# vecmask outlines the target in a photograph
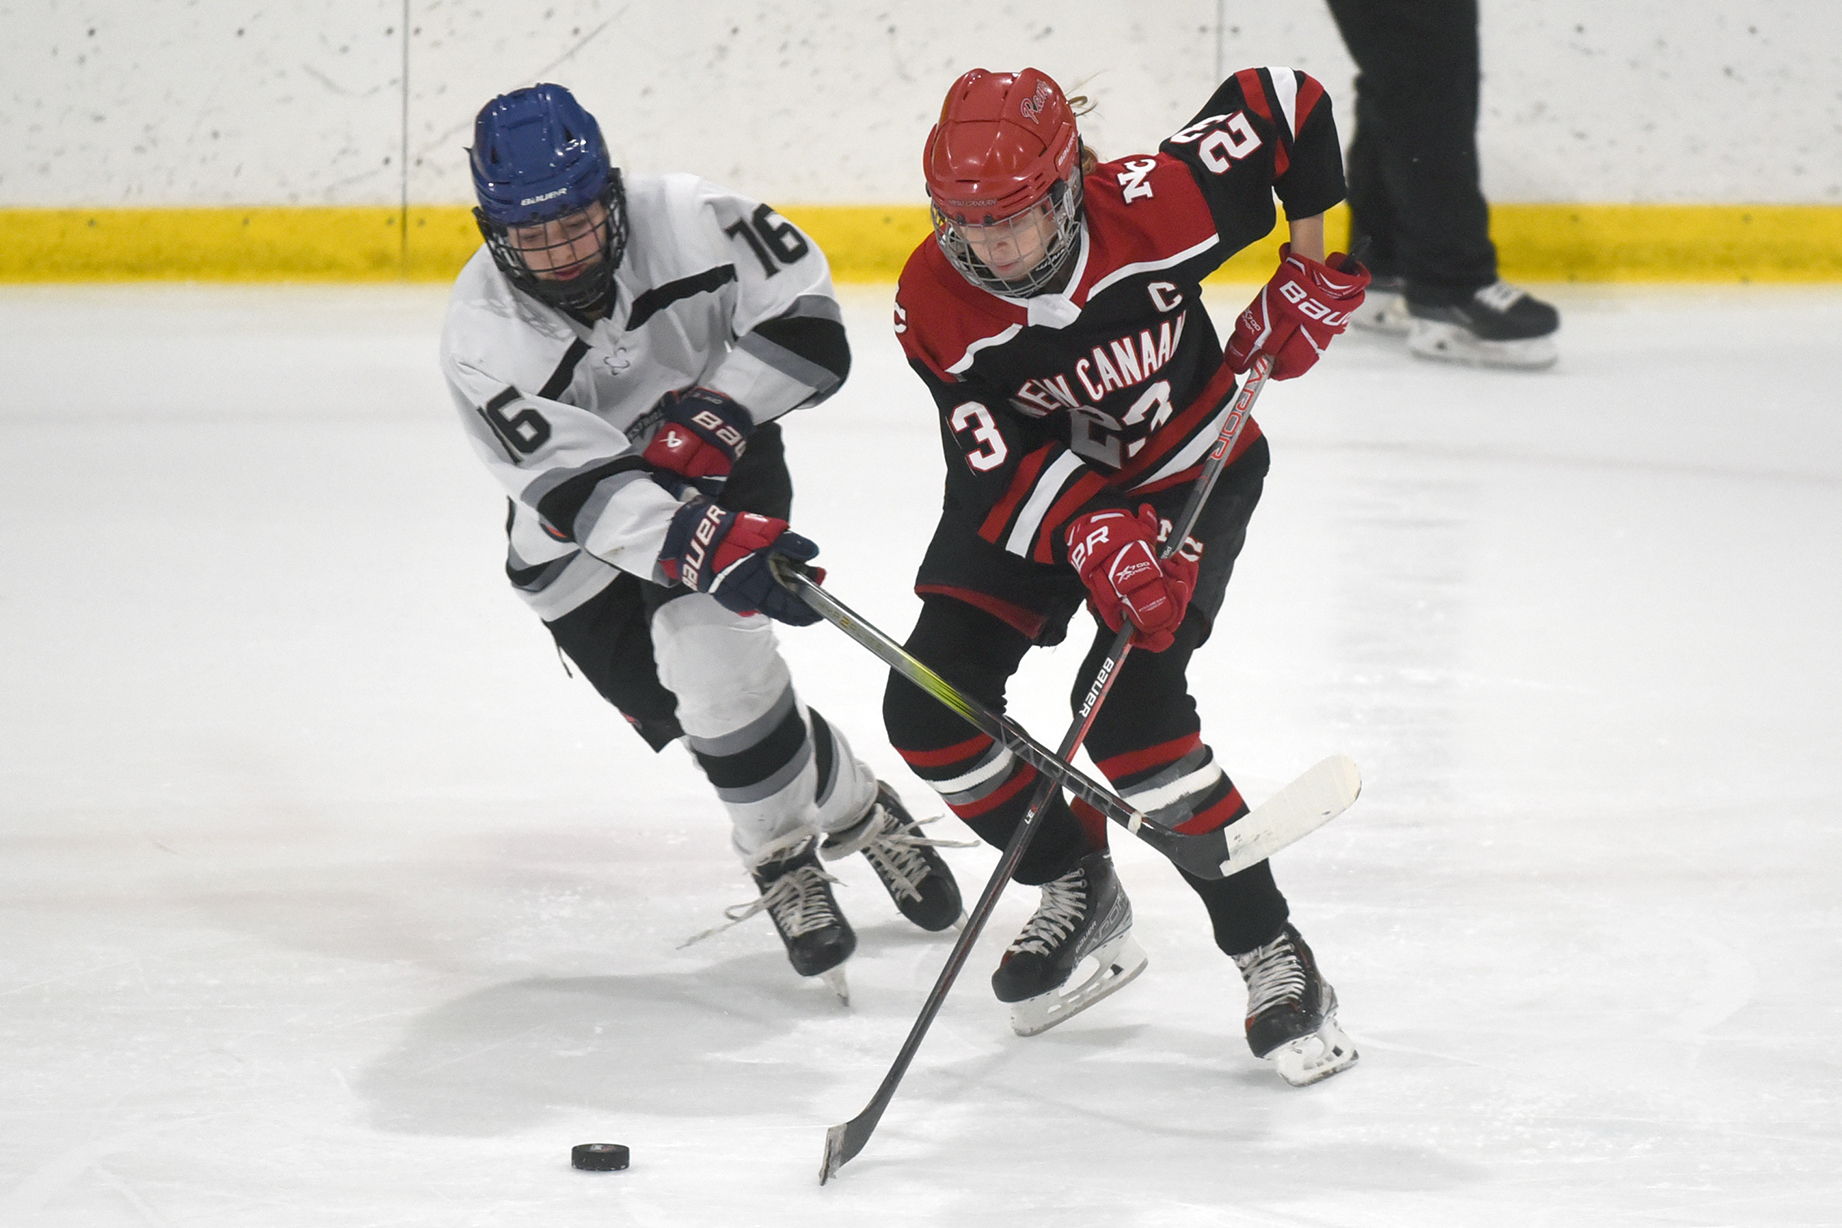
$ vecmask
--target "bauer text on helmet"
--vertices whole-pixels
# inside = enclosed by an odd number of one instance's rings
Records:
[[[516,288],[559,307],[589,311],[605,300],[625,246],[627,231],[625,199],[619,172],[612,165],[598,124],[565,87],[552,84],[540,84],[495,97],[477,115],[470,163],[478,204],[474,215],[494,260]]]

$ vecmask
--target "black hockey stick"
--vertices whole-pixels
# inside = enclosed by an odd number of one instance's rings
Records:
[[[1154,824],[1141,812],[1039,742],[1012,721],[965,694],[818,584],[811,569],[780,556],[770,558],[777,579],[827,620],[952,711],[1057,784],[1146,842],[1184,869],[1202,878],[1222,878],[1229,849],[1220,831],[1188,835]]]
[[[993,912],[998,897],[1026,851],[1040,817],[1057,788],[1057,779],[1045,773],[1023,818],[1008,843],[885,1079],[864,1109],[853,1119],[827,1129],[819,1182],[825,1183],[866,1146],[976,941]],[[1261,354],[1224,420],[1215,445],[1160,553],[1165,559],[1181,547],[1235,446],[1247,416],[1271,372],[1272,356]],[[1086,694],[1056,757],[1066,764],[1081,745],[1131,647],[1133,624],[1124,622]],[[1227,843],[1224,828],[1206,834],[1221,838],[1222,852],[1214,864],[1217,877],[1228,868]]]

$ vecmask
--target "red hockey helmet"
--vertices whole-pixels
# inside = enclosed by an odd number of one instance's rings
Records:
[[[1003,295],[1031,295],[1056,281],[1078,249],[1081,203],[1080,140],[1074,114],[1057,83],[1037,69],[1028,68],[1016,73],[992,73],[979,68],[962,75],[950,89],[924,150],[924,165],[936,237],[948,259],[973,283]]]

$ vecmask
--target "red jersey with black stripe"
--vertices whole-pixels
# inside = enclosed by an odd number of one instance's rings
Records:
[[[1330,100],[1314,78],[1287,68],[1257,68],[1229,77],[1191,121],[1151,153],[1104,162],[1084,178],[1084,226],[1067,289],[1022,300],[994,294],[965,281],[930,237],[910,256],[899,282],[894,325],[906,355],[938,403],[948,468],[945,516],[1010,554],[1038,563],[1065,562],[1063,531],[1069,519],[1100,507],[1134,507],[1138,496],[1188,481],[1213,443],[1233,387],[1216,330],[1201,301],[1200,281],[1235,252],[1268,234],[1276,222],[1275,194],[1293,219],[1319,214],[1344,198],[1342,163]],[[1243,449],[1259,435],[1251,421],[1240,436]]]

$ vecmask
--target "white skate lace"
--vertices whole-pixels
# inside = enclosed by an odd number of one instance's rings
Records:
[[[892,889],[917,900],[921,898],[919,884],[934,873],[919,849],[936,847],[974,847],[977,842],[944,840],[921,836],[918,827],[938,820],[941,816],[913,821],[912,826],[904,827],[893,813],[879,804],[871,821],[876,827],[861,848],[880,876]]]
[[[1306,974],[1286,932],[1277,938],[1251,952],[1233,957],[1247,984],[1249,993],[1248,1017],[1252,1018],[1273,1004],[1288,1000],[1302,1000],[1306,987]]]
[[[1525,297],[1525,292],[1517,286],[1500,280],[1475,292],[1474,299],[1499,314],[1507,313],[1521,298]]]
[[[824,884],[840,881],[814,865],[808,864],[782,875],[754,902],[725,909],[731,925],[764,910],[770,911],[780,928],[791,938],[837,923],[837,918]]]
[[[1087,884],[1084,873],[1078,871],[1041,885],[1042,899],[1038,909],[1008,949],[1008,953],[1034,952],[1048,954],[1080,925],[1086,916]]]
[[[824,885],[841,881],[813,864],[806,864],[781,875],[755,900],[724,909],[727,922],[692,936],[678,945],[681,949],[726,930],[763,911],[768,911],[789,939],[837,923],[837,915]]]

